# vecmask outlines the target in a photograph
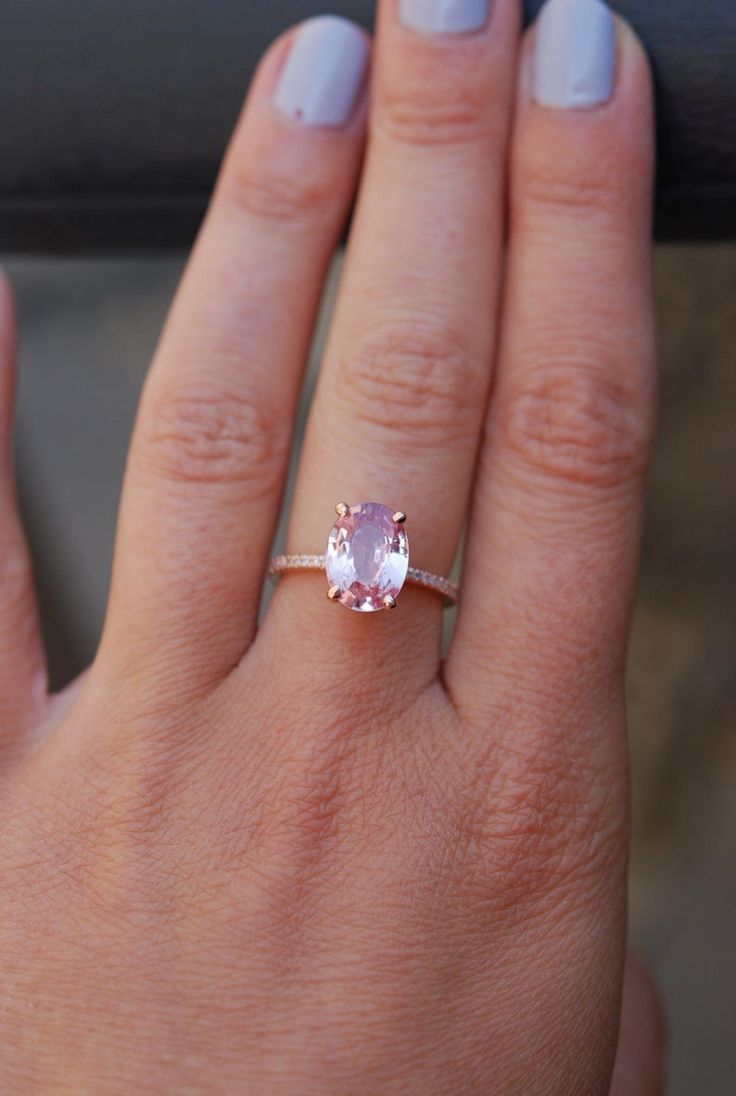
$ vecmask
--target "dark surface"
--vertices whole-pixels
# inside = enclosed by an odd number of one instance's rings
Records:
[[[308,0],[91,0],[15,0],[0,7],[0,96],[2,155],[0,159],[0,249],[7,251],[135,250],[188,245],[197,229],[219,162],[256,61],[273,38],[293,22],[325,9]],[[622,0],[612,5],[631,20],[648,47],[655,71],[659,119],[658,235],[671,238],[736,238],[736,2],[730,0]],[[371,0],[341,0],[330,9],[370,24],[375,6]],[[542,5],[533,1],[526,5],[530,16]]]

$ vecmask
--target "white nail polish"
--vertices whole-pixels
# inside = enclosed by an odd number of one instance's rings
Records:
[[[339,127],[347,123],[353,111],[364,81],[369,61],[369,45],[363,32],[354,24],[338,16],[323,16],[309,20],[298,30],[279,80],[274,99],[277,109],[290,117],[310,126]]]
[[[400,0],[399,11],[400,19],[406,26],[426,34],[461,34],[473,32],[483,27],[488,21],[490,4],[488,0]]]
[[[547,0],[537,23],[533,75],[533,91],[535,100],[545,106],[567,109],[593,107],[607,102],[613,94],[616,57],[616,24],[610,9],[600,0]]]

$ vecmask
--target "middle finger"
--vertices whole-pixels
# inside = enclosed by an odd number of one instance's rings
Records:
[[[322,553],[337,502],[378,501],[407,512],[413,566],[444,574],[452,564],[462,527],[491,370],[502,249],[505,158],[519,28],[518,0],[497,0],[490,12],[480,0],[462,0],[450,6],[429,0],[386,0],[380,5],[369,150],[337,308],[305,442],[291,522],[288,551],[302,553]],[[414,665],[423,677],[436,671],[441,612],[440,598],[409,588],[401,598],[401,641],[413,643]],[[294,576],[282,582],[273,611],[321,613],[326,631],[341,640],[361,628],[361,643],[368,640],[359,617],[325,601],[319,578]],[[367,630],[386,642],[384,620]]]

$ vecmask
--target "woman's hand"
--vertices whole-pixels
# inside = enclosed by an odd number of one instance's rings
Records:
[[[637,40],[595,0],[554,0],[522,44],[519,0],[464,0],[384,0],[369,81],[367,39],[341,20],[313,21],[277,42],[260,68],[147,381],[129,458],[107,623],[94,667],[64,696],[47,699],[30,574],[14,503],[7,443],[11,380],[12,309],[3,304],[2,425],[6,438],[0,497],[0,725],[2,729],[0,952],[2,983],[0,1088],[5,1093],[485,1094],[608,1093],[617,1048],[625,949],[627,770],[623,676],[655,400],[655,363],[650,276],[652,113],[647,65]],[[395,613],[355,614],[325,599],[325,577],[299,573],[283,578],[259,631],[256,618],[286,470],[301,375],[325,275],[360,177],[359,198],[342,286],[301,460],[288,551],[323,552],[335,502],[377,499],[408,512],[413,564],[447,574],[472,501],[460,610],[448,657],[440,664],[441,599],[408,586]],[[618,1066],[618,1092],[633,1096],[658,1092],[658,1026],[650,991],[633,973]]]

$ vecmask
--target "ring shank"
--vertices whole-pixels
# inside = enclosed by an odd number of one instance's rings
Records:
[[[289,572],[302,571],[325,571],[326,559],[324,555],[314,554],[288,554],[275,556],[271,561],[269,568],[269,576],[275,580],[281,575]],[[457,585],[448,579],[417,568],[409,567],[407,574],[407,582],[417,585],[441,595],[445,600],[447,607],[456,604],[459,597],[459,589]]]

